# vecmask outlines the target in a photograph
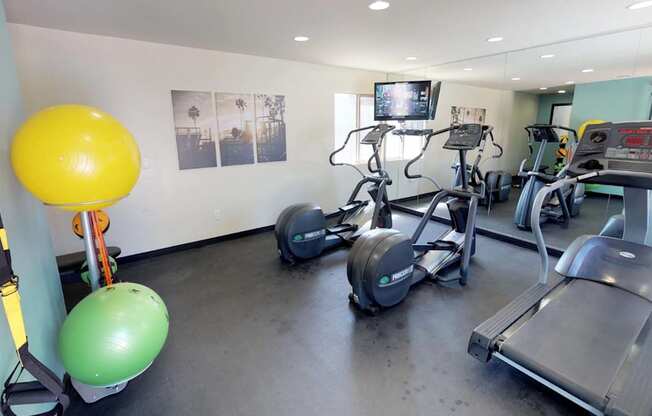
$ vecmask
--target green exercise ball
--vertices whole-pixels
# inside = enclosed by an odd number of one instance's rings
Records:
[[[90,294],[75,306],[66,319],[59,335],[59,351],[64,367],[70,376],[83,383],[93,386],[110,386],[127,381],[137,376],[149,367],[160,352],[167,338],[169,326],[169,316],[163,300],[152,290],[142,285],[131,283],[118,283],[108,287],[102,288]]]

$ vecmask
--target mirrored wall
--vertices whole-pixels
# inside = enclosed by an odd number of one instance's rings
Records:
[[[388,75],[388,80],[433,79],[443,82],[435,120],[426,122],[424,127],[436,129],[445,127],[454,122],[479,122],[494,126],[495,142],[487,141],[478,170],[492,192],[478,211],[478,227],[497,233],[533,242],[532,232],[518,227],[517,206],[527,206],[527,178],[521,173],[534,170],[551,175],[563,175],[565,166],[575,147],[575,132],[587,121],[620,121],[652,119],[652,27],[548,45],[496,55],[409,70],[401,73]],[[564,196],[573,215],[566,226],[559,217],[561,206],[556,197],[548,202],[548,215],[543,229],[548,246],[562,250],[580,234],[598,234],[609,217],[622,211],[622,188],[590,185],[583,189],[568,189]],[[437,189],[436,185],[449,186],[453,183],[458,154],[442,149],[444,137],[432,144],[418,165],[419,173],[433,180],[407,180],[403,175],[401,163],[396,163],[393,177],[399,178],[394,196],[401,207],[424,212]],[[568,127],[553,130],[558,140],[541,147],[525,129],[533,124],[547,124]],[[435,212],[439,218],[448,218],[447,207],[442,204]],[[477,152],[467,159],[474,161]],[[420,139],[405,137],[404,141]]]

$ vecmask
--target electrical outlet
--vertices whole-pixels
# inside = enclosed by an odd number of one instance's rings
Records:
[[[222,214],[220,209],[215,209],[213,213],[214,217],[216,221],[220,221],[221,220],[221,216]]]

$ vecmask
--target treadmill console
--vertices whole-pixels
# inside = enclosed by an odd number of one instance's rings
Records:
[[[378,144],[387,133],[396,127],[390,125],[384,124],[379,124],[376,126],[363,137],[360,141],[361,144],[370,144],[368,145]]]
[[[487,127],[480,124],[463,124],[458,127],[451,130],[450,135],[443,147],[444,149],[453,150],[472,150],[479,146],[482,140]]]
[[[612,170],[652,173],[652,121],[642,121],[640,122],[606,123],[587,127],[574,154],[573,159],[568,169],[568,173],[572,176],[576,176],[607,169]],[[634,177],[627,178],[602,175],[591,179],[584,182],[652,189],[652,181]]]

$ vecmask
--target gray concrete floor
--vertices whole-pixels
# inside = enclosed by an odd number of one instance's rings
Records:
[[[542,227],[547,246],[563,250],[577,237],[584,234],[598,234],[610,216],[622,212],[623,206],[623,201],[621,197],[610,197],[590,193],[586,196],[579,215],[571,219],[569,226],[565,229],[555,223],[546,223]],[[509,201],[493,204],[489,212],[486,207],[480,206],[478,210],[477,226],[533,242],[536,242],[531,232],[518,229],[513,222],[514,213],[521,189],[512,188]],[[423,212],[427,210],[432,197],[418,197],[412,200],[400,203],[402,205]],[[450,218],[447,211],[438,207],[435,214],[443,218]]]
[[[471,330],[536,281],[537,253],[479,236],[468,287],[418,284],[405,302],[374,317],[357,312],[347,301],[349,290],[345,267],[347,251],[342,249],[294,267],[280,264],[271,232],[145,260],[124,266],[119,272],[122,279],[144,283],[164,297],[171,315],[170,337],[162,353],[149,370],[130,383],[124,392],[89,406],[75,399],[69,415],[158,415],[231,415],[244,416],[283,415],[560,415],[583,414],[578,407],[500,362],[480,363],[465,352]],[[396,227],[409,233],[416,225],[416,219],[403,213],[395,216]],[[431,240],[446,227],[432,222],[423,238]]]

